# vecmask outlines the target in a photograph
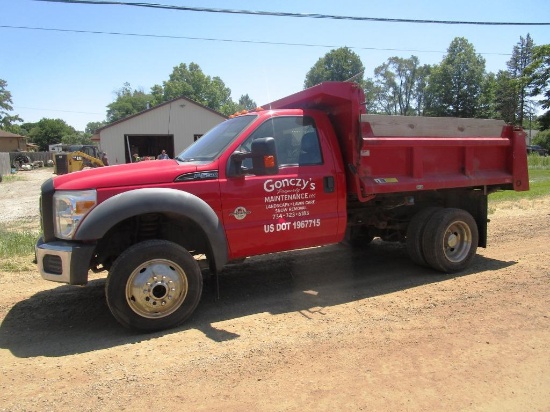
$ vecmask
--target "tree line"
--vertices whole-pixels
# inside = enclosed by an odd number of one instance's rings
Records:
[[[429,65],[422,64],[417,56],[412,55],[408,58],[392,57],[374,69],[373,77],[365,77],[365,68],[358,55],[346,47],[331,50],[318,60],[306,74],[304,82],[304,89],[325,81],[354,81],[360,84],[365,92],[368,113],[411,116],[446,116],[502,119],[508,123],[541,130],[535,141],[550,150],[550,45],[536,45],[528,33],[514,46],[506,69],[495,73],[486,71],[484,58],[476,52],[474,47],[467,39],[460,37],[454,38],[439,64]],[[247,93],[236,102],[231,99],[231,91],[220,78],[206,75],[196,63],[182,63],[175,67],[167,80],[155,85],[147,93],[142,89],[134,89],[128,82],[115,92],[115,100],[107,106],[106,120],[88,123],[85,132],[77,131],[60,119],[42,119],[36,123],[26,123],[17,115],[10,115],[12,99],[5,80],[0,79],[0,128],[27,136],[44,151],[52,143],[89,143],[92,133],[98,128],[163,103],[182,96],[226,115],[245,109],[254,109],[256,104]],[[540,116],[534,116],[539,105],[545,112]]]
[[[512,56],[507,63],[507,70],[502,70],[497,73],[486,72],[484,58],[475,52],[474,46],[462,37],[453,40],[441,62],[435,65],[422,65],[418,57],[413,56],[409,58],[391,57],[386,62],[375,68],[373,77],[363,78],[364,67],[359,57],[348,48],[334,49],[318,61],[306,75],[304,87],[309,87],[325,80],[345,80],[356,75],[355,79],[363,86],[367,97],[367,109],[370,113],[411,116],[440,116],[486,118],[497,118],[513,124],[524,125],[525,119],[532,115],[536,97],[544,89],[543,73],[533,71],[534,67],[544,63],[536,59],[544,55],[544,46],[536,47],[528,34],[513,48]]]
[[[441,62],[434,65],[422,65],[416,55],[409,58],[390,57],[386,62],[375,68],[373,77],[364,77],[364,67],[358,55],[346,47],[333,50],[318,60],[306,75],[304,89],[325,80],[342,81],[352,79],[362,85],[366,95],[367,112],[377,114],[416,116],[442,116],[501,119],[508,123],[522,126],[526,129],[540,129],[534,142],[550,150],[550,45],[536,46],[529,34],[514,46],[506,69],[494,73],[486,71],[484,58],[475,52],[475,48],[466,38],[454,38]],[[546,111],[540,116],[535,116],[538,106]]]

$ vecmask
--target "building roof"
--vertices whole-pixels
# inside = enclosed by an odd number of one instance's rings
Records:
[[[144,114],[145,113],[153,111],[170,104],[179,100],[183,100],[198,106],[204,109],[220,116],[226,119],[228,118],[221,113],[192,100],[182,96],[176,98],[162,103],[158,105],[118,120],[95,130],[94,135],[99,133],[100,131],[104,130],[113,126],[127,121]]]
[[[27,138],[24,136],[20,135],[9,132],[2,130],[0,130],[0,138]]]

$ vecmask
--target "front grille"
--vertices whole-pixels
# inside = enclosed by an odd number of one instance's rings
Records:
[[[62,260],[60,256],[54,255],[45,255],[43,259],[43,267],[45,272],[51,274],[60,275],[63,273],[62,264]]]

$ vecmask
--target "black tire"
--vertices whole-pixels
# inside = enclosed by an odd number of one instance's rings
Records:
[[[423,242],[423,236],[427,222],[431,217],[432,215],[442,209],[439,207],[427,207],[416,213],[412,218],[407,228],[406,239],[406,246],[409,257],[415,263],[422,266],[428,266],[424,256],[422,244]]]
[[[478,231],[476,222],[470,214],[466,211],[461,209],[447,208],[448,209],[441,209],[431,216],[426,225],[423,236],[422,245],[424,256],[428,265],[437,270],[447,273],[457,272],[467,267],[475,256],[478,244]]]
[[[143,331],[156,331],[172,328],[182,323],[191,316],[200,301],[203,285],[201,272],[197,263],[187,250],[175,243],[163,240],[149,240],[137,244],[130,247],[115,260],[108,275],[106,285],[106,297],[107,303],[113,315],[119,323],[128,328]]]

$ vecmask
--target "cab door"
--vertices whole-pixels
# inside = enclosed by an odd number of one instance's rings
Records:
[[[223,218],[230,249],[231,258],[236,258],[325,244],[336,242],[339,219],[335,167],[323,134],[318,132],[313,118],[301,116],[283,116],[272,118],[260,125],[240,147],[239,151],[247,151],[254,139],[261,137],[274,137],[277,150],[278,174],[263,176],[248,174],[220,179]]]

